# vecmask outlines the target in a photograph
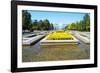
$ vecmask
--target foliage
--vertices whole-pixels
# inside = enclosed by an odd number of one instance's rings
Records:
[[[41,21],[34,20],[32,24],[32,29],[35,30],[53,30],[54,27],[52,23],[48,22],[50,21],[46,19],[44,20],[39,20]]]
[[[22,13],[22,24],[23,30],[31,30],[29,31],[38,30],[53,30],[54,28],[53,24],[54,25],[53,23],[50,23],[50,22],[48,19],[42,20],[37,21],[39,20],[33,20],[32,22],[31,18],[31,14],[26,10],[23,10]]]
[[[31,27],[31,17],[30,13],[27,12],[27,10],[23,10],[22,13],[22,22],[23,30],[29,30]]]
[[[73,23],[69,24],[64,28],[68,30],[72,30],[85,31],[90,31],[90,16],[87,14],[86,14],[83,19],[84,20],[81,20],[78,22]]]

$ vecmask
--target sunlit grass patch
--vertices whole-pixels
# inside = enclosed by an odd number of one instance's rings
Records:
[[[73,38],[71,34],[67,32],[65,32],[61,30],[60,31],[56,31],[52,33],[47,36],[47,40],[73,40]]]

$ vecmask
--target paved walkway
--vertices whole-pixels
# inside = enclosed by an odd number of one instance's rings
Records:
[[[71,34],[79,39],[83,42],[89,44],[90,44],[90,33],[88,32],[84,32],[74,31],[76,32],[73,31],[69,33],[71,33]]]
[[[46,35],[39,35],[29,38],[23,38],[23,40],[22,44],[25,45],[31,45],[31,44],[36,42],[38,40],[44,37]]]

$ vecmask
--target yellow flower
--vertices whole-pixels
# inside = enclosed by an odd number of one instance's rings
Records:
[[[67,32],[61,31],[56,31],[52,33],[47,36],[47,40],[73,40],[73,38],[71,34]]]

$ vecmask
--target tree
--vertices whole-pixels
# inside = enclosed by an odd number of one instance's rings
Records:
[[[46,19],[44,20],[38,20],[40,21],[34,20],[32,24],[32,29],[35,30],[53,30],[54,28],[53,24],[49,22],[50,21]]]
[[[84,17],[83,21],[85,25],[85,29],[86,31],[90,31],[90,17],[87,13]]]
[[[33,30],[37,30],[38,28],[38,21],[36,20],[34,20],[32,24],[32,28]]]
[[[90,31],[90,18],[89,14],[86,14],[83,18],[83,20],[80,20],[80,21],[69,24],[66,26],[65,25],[65,29],[72,30],[85,31]]]
[[[69,30],[76,30],[77,28],[77,27],[76,23],[72,23],[68,25],[67,28]]]
[[[45,27],[45,30],[50,30],[50,24],[49,20],[45,19],[43,22]]]
[[[81,20],[78,25],[78,30],[80,31],[84,31],[84,25],[82,20]]]
[[[53,30],[54,28],[53,24],[51,22],[50,26],[50,30]]]
[[[23,10],[22,13],[22,29],[25,30],[30,30],[31,26],[31,16],[30,12],[29,14],[27,10]]]
[[[41,19],[38,23],[38,30],[45,30],[45,26],[43,21]]]

